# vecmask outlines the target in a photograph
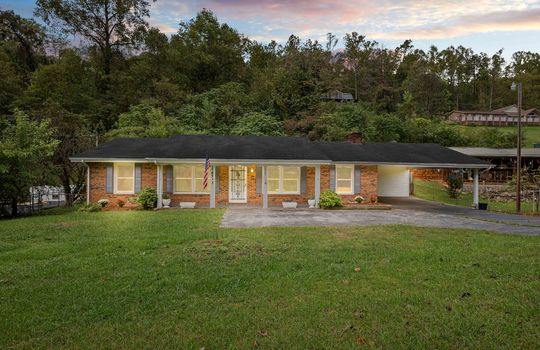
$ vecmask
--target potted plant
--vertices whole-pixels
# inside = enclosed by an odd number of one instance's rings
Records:
[[[109,204],[109,200],[107,199],[100,199],[96,202],[103,208],[105,207]]]
[[[162,196],[162,202],[163,208],[170,208],[170,205],[171,201],[170,197],[168,193],[163,193]]]
[[[292,209],[297,208],[297,202],[290,200],[286,200],[282,202],[282,204],[283,208],[288,209]]]
[[[377,195],[373,194],[370,196],[370,202],[372,203],[376,203],[378,198]]]
[[[118,199],[117,202],[118,207],[123,208],[125,204],[125,201],[121,199]]]
[[[356,196],[355,198],[354,196],[354,200],[357,204],[361,204],[365,199],[361,196]]]
[[[310,208],[315,208],[316,204],[316,201],[314,196],[311,196],[308,200],[309,209]]]

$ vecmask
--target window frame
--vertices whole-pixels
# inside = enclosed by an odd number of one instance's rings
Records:
[[[335,180],[334,187],[336,191],[337,194],[344,195],[351,195],[355,194],[354,183],[354,175],[355,177],[354,170],[354,165],[341,165],[341,164],[335,166]],[[341,168],[348,168],[350,172],[351,177],[350,180],[350,188],[351,190],[346,192],[342,191],[338,191],[338,180],[341,181],[348,180],[350,179],[338,178],[338,167]]]
[[[268,190],[267,193],[272,195],[277,194],[292,194],[299,195],[301,192],[301,167],[299,166],[283,166],[279,165],[281,166],[268,166],[266,170],[267,172],[267,176],[266,180],[268,183],[269,177],[268,178],[269,169],[270,167],[274,167],[278,168],[279,178],[278,177],[279,183],[279,190],[277,191],[272,191]],[[298,177],[296,178],[297,182],[297,190],[295,191],[285,191],[283,190],[284,174],[284,168],[293,168],[297,169],[298,173]],[[293,178],[288,178],[286,179],[290,180]],[[275,180],[275,178],[271,179]]]
[[[204,164],[199,164],[182,163],[178,164],[173,164],[173,194],[193,194],[210,195],[210,186],[207,191],[201,192],[196,191],[196,180],[198,179],[202,181],[204,178]],[[176,179],[189,179],[187,178],[178,178],[176,174],[177,172],[176,170],[178,166],[183,166],[191,168],[191,191],[177,191],[176,184]],[[195,177],[195,167],[202,167],[203,172],[202,173],[202,177]]]
[[[113,178],[114,186],[114,194],[135,194],[135,163],[121,162],[115,162],[114,165],[114,174]],[[125,166],[128,165],[132,167],[132,177],[131,177],[133,185],[131,190],[127,191],[119,191],[118,188],[118,184],[119,174],[118,167],[121,166]],[[129,177],[119,177],[122,179],[129,179]]]

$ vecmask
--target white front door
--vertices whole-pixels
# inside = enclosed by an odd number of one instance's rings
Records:
[[[234,203],[247,203],[247,166],[240,166],[229,166],[229,202]]]

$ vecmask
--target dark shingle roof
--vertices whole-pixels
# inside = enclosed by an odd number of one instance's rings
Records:
[[[76,160],[117,159],[203,159],[207,154],[212,159],[249,160],[300,160],[321,161],[377,163],[406,164],[440,164],[487,165],[483,161],[436,144],[374,143],[355,144],[348,142],[313,142],[301,137],[244,136],[204,135],[176,135],[168,138],[118,138],[102,144],[96,148],[85,151],[72,158]]]

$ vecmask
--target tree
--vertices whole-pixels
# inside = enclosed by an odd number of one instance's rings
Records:
[[[279,136],[283,135],[283,128],[282,123],[273,116],[258,112],[251,112],[243,115],[232,129],[232,134],[239,135],[264,135]]]
[[[148,26],[144,18],[149,16],[149,1],[145,0],[37,0],[35,14],[40,17],[48,24],[59,23],[65,33],[79,35],[98,47],[102,56],[103,73],[109,75],[114,50],[136,46],[141,43]]]
[[[129,111],[120,115],[117,128],[111,130],[106,134],[106,138],[123,137],[167,137],[176,133],[183,133],[184,130],[181,128],[176,119],[165,115],[160,109],[144,104],[140,104],[131,107]]]
[[[17,99],[16,105],[35,119],[49,119],[56,130],[55,138],[60,141],[60,146],[56,149],[52,159],[59,179],[63,187],[66,198],[66,205],[70,205],[78,198],[80,191],[84,186],[85,176],[85,166],[79,163],[70,162],[70,157],[82,151],[95,145],[95,135],[92,129],[100,122],[98,93],[95,84],[94,73],[90,67],[74,50],[69,49],[61,52],[59,58],[49,65],[40,66],[34,75],[29,86],[23,95]]]
[[[48,164],[59,142],[53,138],[54,130],[51,126],[49,121],[45,120],[40,122],[29,120],[28,116],[17,110],[13,121],[2,131],[0,139],[0,198],[11,203],[11,214],[14,218],[18,213],[18,201],[28,199],[29,187],[44,184],[40,183],[47,174],[49,168]]]

